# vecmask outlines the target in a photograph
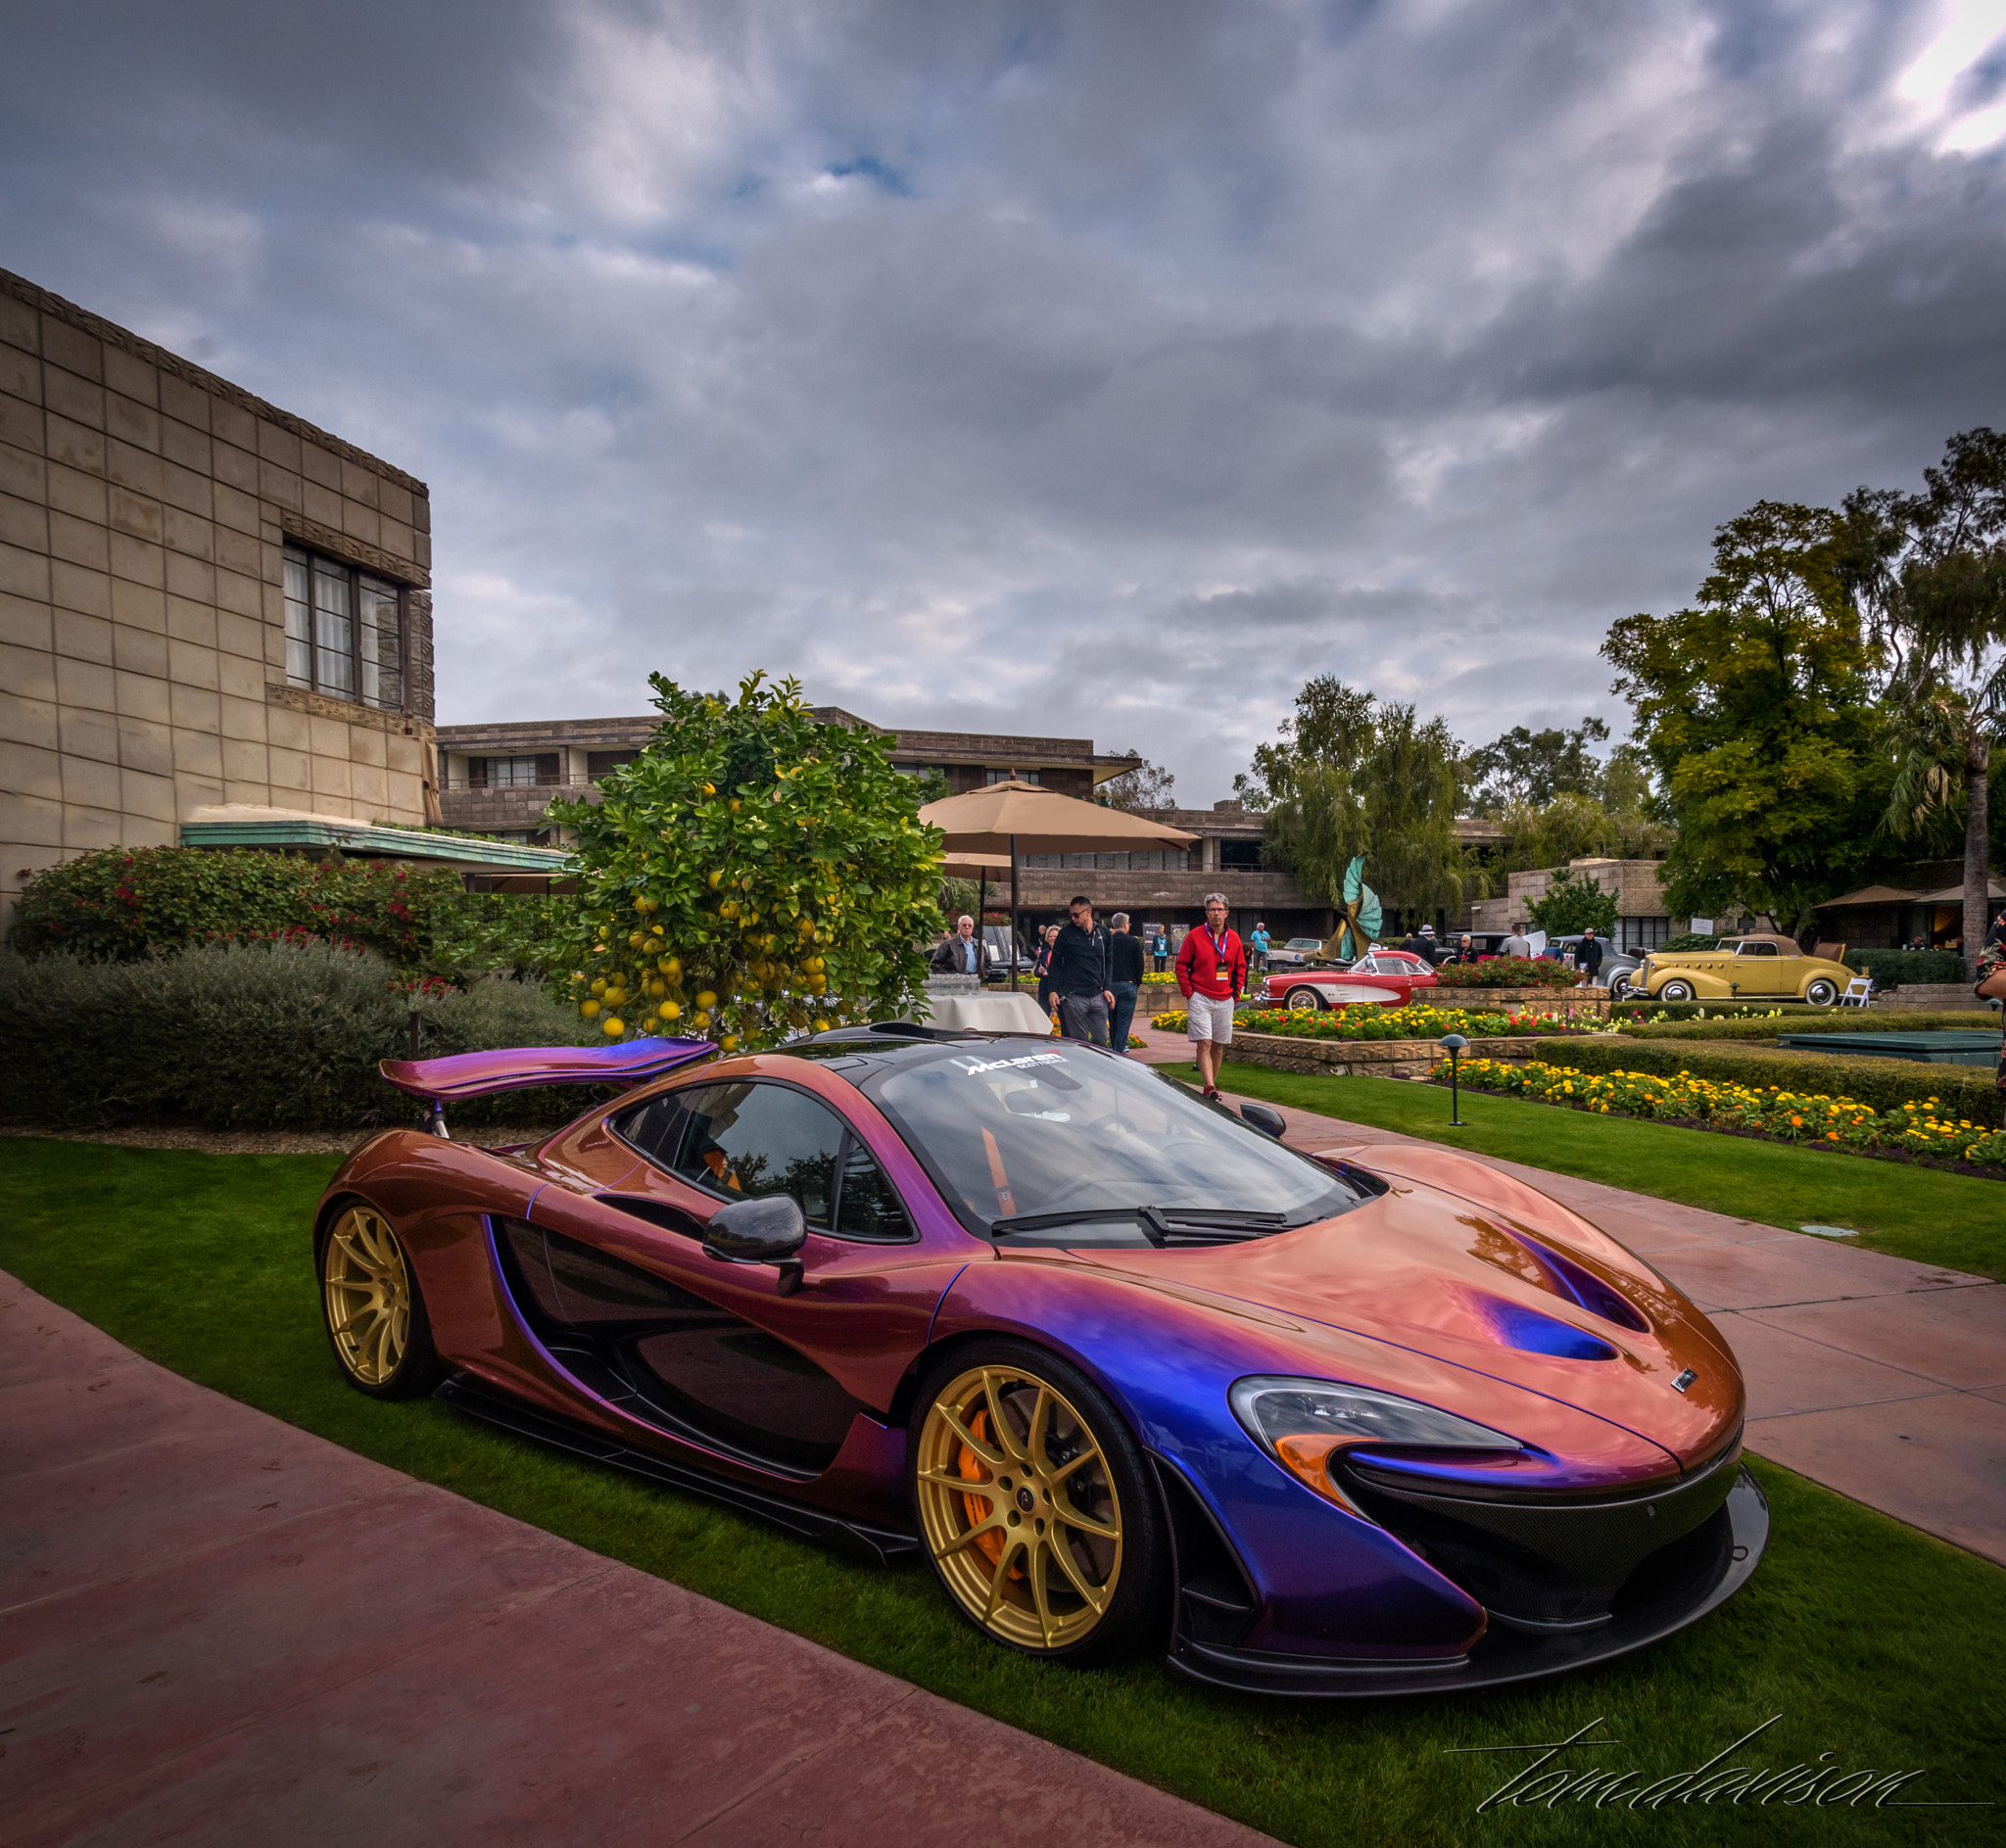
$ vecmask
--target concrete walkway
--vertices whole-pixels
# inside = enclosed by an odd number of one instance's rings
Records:
[[[1654,1265],[1701,1307],[1732,1345],[1749,1393],[1748,1445],[1752,1450],[1868,1505],[2006,1564],[2006,1285],[1498,1159],[1474,1155],[1577,1210]],[[1307,1149],[1418,1141],[1394,1132],[1284,1107],[1289,1142]],[[1149,1031],[1150,1051],[1133,1056],[1156,1063],[1187,1063],[1191,1050],[1183,1037]],[[1706,1137],[1694,1133],[1696,1161],[1707,1159]]]
[[[372,1847],[799,1844],[1009,1848],[1057,1840],[1174,1848],[1256,1848],[1267,1838],[784,1632],[360,1457],[164,1371],[0,1273],[0,1838],[12,1847],[179,1842],[217,1848],[370,1843]]]

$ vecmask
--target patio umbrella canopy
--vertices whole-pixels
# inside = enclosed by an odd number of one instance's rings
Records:
[[[1197,835],[1139,816],[1022,782],[1001,782],[923,806],[919,821],[942,829],[950,865],[956,856],[1007,853],[1011,881],[1012,987],[1016,985],[1015,955],[1018,927],[1018,861],[1021,854],[1054,854],[1188,847]]]

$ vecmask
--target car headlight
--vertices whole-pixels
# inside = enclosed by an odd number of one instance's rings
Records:
[[[1319,1380],[1275,1376],[1250,1376],[1235,1383],[1228,1394],[1235,1416],[1259,1445],[1314,1493],[1353,1513],[1362,1513],[1331,1478],[1330,1464],[1337,1451],[1365,1445],[1484,1451],[1518,1451],[1526,1447],[1515,1438],[1423,1403],[1369,1389]]]

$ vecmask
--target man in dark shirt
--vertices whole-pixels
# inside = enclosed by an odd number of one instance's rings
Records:
[[[1585,971],[1593,982],[1598,979],[1603,959],[1604,946],[1597,936],[1592,925],[1584,928],[1583,938],[1575,951],[1576,966]]]
[[[1114,997],[1109,984],[1107,928],[1094,922],[1091,900],[1078,894],[1069,904],[1070,923],[1061,928],[1052,955],[1050,982],[1059,999],[1061,1029],[1063,1036],[1106,1045]]]
[[[1141,939],[1131,934],[1128,914],[1117,912],[1111,918],[1112,933],[1108,940],[1109,971],[1109,991],[1114,997],[1110,1029],[1110,1045],[1120,1053],[1126,1054],[1131,1024],[1137,1006],[1144,971],[1144,951]]]

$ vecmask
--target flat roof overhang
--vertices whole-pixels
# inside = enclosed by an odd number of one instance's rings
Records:
[[[191,847],[334,851],[350,856],[423,861],[480,874],[530,874],[558,878],[576,871],[573,856],[563,850],[504,841],[358,823],[322,815],[247,808],[234,813],[222,808],[198,809],[179,829],[180,844]]]

